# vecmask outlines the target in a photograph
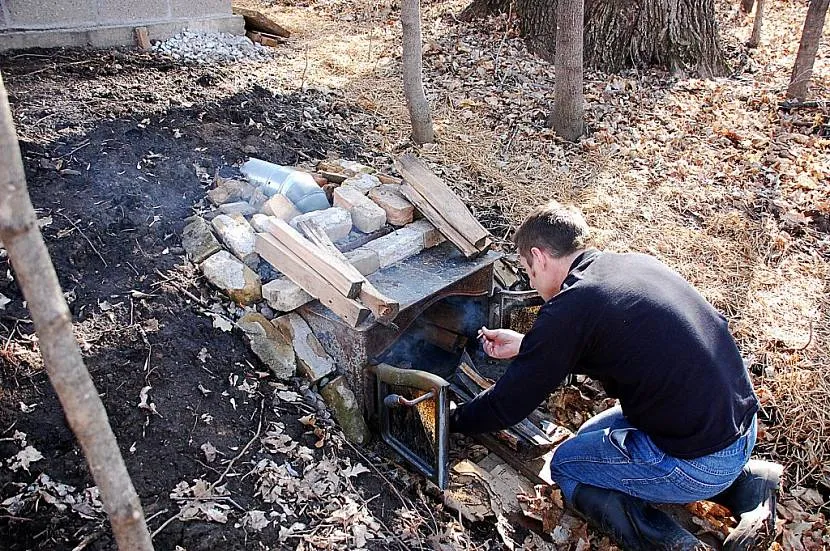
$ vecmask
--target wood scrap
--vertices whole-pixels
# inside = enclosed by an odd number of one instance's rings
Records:
[[[271,234],[259,233],[256,236],[255,248],[263,259],[269,262],[277,269],[282,272],[304,290],[325,305],[350,325],[356,327],[365,321],[370,314],[370,310],[354,300],[347,298],[314,270],[300,257]]]
[[[257,10],[240,6],[233,4],[232,9],[233,14],[244,16],[246,29],[274,35],[285,38],[289,38],[291,34],[289,30],[282,26],[271,17]]]
[[[341,270],[354,277],[361,277],[362,283],[358,297],[372,312],[378,322],[385,325],[390,324],[396,317],[400,309],[400,304],[382,293],[363,276],[348,260],[345,256],[334,244],[325,232],[318,225],[311,221],[305,221],[300,224],[300,228],[309,240],[319,247],[327,251],[342,264]]]
[[[142,51],[147,51],[151,49],[151,44],[147,27],[142,26],[134,28],[135,40],[136,44],[138,48]]]
[[[329,252],[317,246],[284,221],[277,218],[270,218],[262,223],[265,229],[296,255],[302,258],[303,262],[309,266],[347,298],[357,298],[365,278],[360,274],[347,269]]]
[[[467,207],[443,180],[439,178],[421,161],[412,154],[406,154],[395,160],[395,167],[402,176],[405,182],[414,189],[437,211],[468,241],[477,249],[481,251],[488,247],[488,243],[491,239],[489,233],[475,218]]]
[[[449,223],[424,197],[408,184],[405,183],[401,185],[401,191],[406,198],[450,241],[468,258],[474,257],[481,252],[468,240]]]

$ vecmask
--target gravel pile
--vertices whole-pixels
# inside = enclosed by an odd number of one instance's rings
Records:
[[[253,42],[245,36],[240,36],[224,33],[211,33],[185,30],[165,41],[153,44],[152,49],[158,53],[172,58],[202,63],[248,61],[263,61],[273,58],[273,49]]]

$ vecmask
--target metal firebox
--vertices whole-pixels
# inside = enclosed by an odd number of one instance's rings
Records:
[[[326,350],[335,360],[350,384],[368,422],[379,430],[385,441],[424,474],[443,488],[446,482],[449,392],[457,369],[466,350],[474,348],[476,331],[483,325],[504,327],[513,309],[542,302],[535,292],[504,291],[494,281],[494,265],[503,255],[492,251],[473,259],[467,259],[448,242],[368,276],[368,280],[382,293],[399,302],[400,310],[392,325],[381,325],[372,318],[354,328],[316,301],[301,308],[300,312]],[[412,438],[405,433],[414,423],[420,427],[426,438]],[[401,368],[414,371],[410,376],[400,377]]]

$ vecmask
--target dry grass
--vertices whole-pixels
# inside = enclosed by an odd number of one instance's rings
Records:
[[[433,104],[438,144],[420,149],[506,246],[511,231],[531,208],[552,197],[581,205],[594,229],[596,245],[615,251],[640,251],[653,254],[688,278],[727,317],[745,356],[750,359],[767,420],[758,446],[762,453],[789,465],[793,483],[830,481],[830,409],[823,406],[830,390],[830,277],[823,235],[810,228],[791,228],[761,203],[763,176],[771,166],[781,174],[781,194],[803,204],[819,203],[799,191],[793,182],[808,180],[828,195],[828,142],[815,140],[794,160],[775,158],[779,146],[790,147],[787,122],[774,107],[786,86],[805,7],[777,0],[769,6],[763,46],[753,54],[758,71],[734,81],[680,80],[662,90],[651,90],[649,75],[626,77],[639,87],[612,108],[625,123],[619,133],[602,129],[580,147],[561,143],[542,127],[513,132],[502,115],[511,110],[548,109],[550,96],[530,97],[517,106],[484,103],[465,87],[450,90],[451,75],[430,68],[426,72],[427,89]],[[274,8],[297,38],[282,58],[262,74],[295,89],[304,85],[333,88],[383,121],[367,131],[368,145],[390,154],[408,148],[408,119],[400,83],[399,60],[400,29],[388,3],[358,2],[349,6],[320,1],[311,8],[286,6]],[[424,7],[425,37],[447,45],[471,31],[452,20],[466,1],[428,2]],[[722,27],[727,42],[744,40],[751,29],[751,18],[728,19]],[[830,90],[830,65],[820,53],[813,82],[816,95]],[[589,107],[602,97],[602,88],[615,77],[591,73],[587,87]],[[552,70],[525,53],[520,63],[534,64],[539,87],[552,89]],[[753,140],[745,149],[730,148],[718,134],[728,130]],[[489,49],[497,50],[510,41],[506,35],[490,37]]]

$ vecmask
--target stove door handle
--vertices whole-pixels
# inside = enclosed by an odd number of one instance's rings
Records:
[[[383,399],[383,403],[387,408],[406,407],[412,407],[424,401],[434,398],[436,394],[434,390],[432,390],[412,400],[407,399],[398,394],[389,394]]]

